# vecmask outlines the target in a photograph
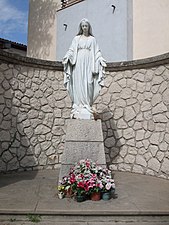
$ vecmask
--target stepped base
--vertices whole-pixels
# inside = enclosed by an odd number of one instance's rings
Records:
[[[41,221],[36,224],[41,225],[127,225],[125,224],[132,225],[168,225],[169,223],[169,216],[122,216],[124,215],[118,216],[109,216],[105,215],[105,216],[101,215],[91,216],[77,216],[79,215],[74,216],[68,215],[69,216],[49,215],[40,215]],[[28,216],[20,215],[4,215],[0,217],[0,224],[3,225],[32,225],[32,221],[28,221]],[[15,221],[11,222],[10,223],[10,219]],[[35,217],[36,219],[36,215],[35,213]],[[39,213],[37,216],[39,217]]]

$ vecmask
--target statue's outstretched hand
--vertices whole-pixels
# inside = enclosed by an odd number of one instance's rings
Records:
[[[67,64],[68,62],[68,57],[64,57],[62,61],[62,64]]]
[[[104,67],[106,67],[107,66],[106,61],[103,57],[101,57],[100,62],[100,64]]]

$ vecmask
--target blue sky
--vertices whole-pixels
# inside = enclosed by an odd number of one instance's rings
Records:
[[[0,0],[0,38],[8,39],[9,40],[20,43],[25,44],[27,44],[28,15],[29,0]]]

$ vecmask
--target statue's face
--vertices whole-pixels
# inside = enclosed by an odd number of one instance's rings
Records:
[[[81,26],[82,28],[83,33],[88,34],[89,30],[89,26],[87,22],[82,22]]]

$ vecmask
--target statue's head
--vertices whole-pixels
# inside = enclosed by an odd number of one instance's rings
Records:
[[[87,33],[88,31],[88,35],[89,35],[93,36],[92,32],[92,28],[88,20],[89,19],[83,18],[80,22],[79,26],[79,30],[77,35],[82,35],[84,33],[84,29]],[[87,31],[86,30],[87,28]]]

